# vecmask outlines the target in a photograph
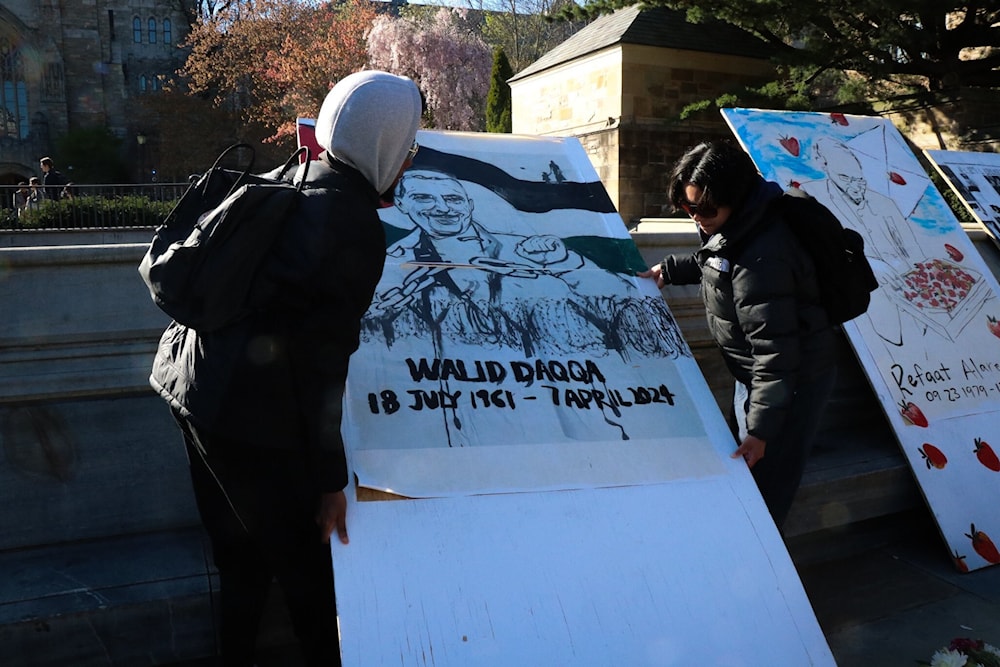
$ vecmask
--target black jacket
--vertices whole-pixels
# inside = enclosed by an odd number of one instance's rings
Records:
[[[766,441],[780,434],[798,382],[809,382],[830,371],[835,364],[836,344],[835,333],[820,302],[814,264],[772,206],[781,194],[779,185],[762,181],[746,203],[711,238],[702,238],[703,246],[691,256],[669,256],[663,261],[664,279],[668,284],[700,284],[710,331],[733,377],[750,388],[750,405],[747,418],[748,432]]]
[[[54,200],[60,199],[63,190],[69,182],[67,178],[60,172],[51,167],[48,172],[44,173],[42,177],[42,183],[46,198]]]
[[[173,322],[162,335],[150,378],[151,385],[174,407],[201,429],[253,447],[302,451],[321,491],[336,491],[347,485],[347,471],[340,432],[341,398],[350,356],[359,346],[360,323],[382,273],[385,256],[385,233],[378,214],[378,193],[359,172],[324,155],[310,165],[303,201],[290,218],[262,268],[257,284],[262,291],[275,294],[266,306],[254,314],[220,330],[203,334]]]

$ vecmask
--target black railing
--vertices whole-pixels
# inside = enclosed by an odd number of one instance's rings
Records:
[[[0,185],[0,229],[13,231],[27,229],[75,229],[141,227],[154,227],[160,224],[186,189],[189,183],[150,183],[137,185],[127,184],[73,185],[68,188],[68,195],[55,198],[46,197],[40,187],[37,196],[33,197],[31,189],[27,191],[28,200],[25,204],[22,198],[15,198],[19,190],[17,185]],[[20,212],[17,203],[23,203]]]

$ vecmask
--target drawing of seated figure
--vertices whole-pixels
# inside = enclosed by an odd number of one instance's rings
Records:
[[[393,337],[431,333],[439,346],[445,340],[480,346],[521,348],[527,356],[542,353],[604,353],[615,346],[616,333],[611,325],[618,307],[634,288],[633,283],[567,248],[562,239],[554,235],[525,235],[493,231],[474,216],[475,203],[461,182],[450,174],[424,169],[412,169],[403,174],[395,204],[414,224],[416,229],[387,249],[388,258],[400,260],[407,273],[401,283],[377,294],[370,316],[384,332],[388,326]]]
[[[917,264],[926,260],[925,254],[918,242],[908,221],[891,198],[869,189],[859,160],[847,146],[835,140],[821,140],[816,144],[815,152],[827,176],[825,192],[811,193],[825,203],[844,224],[864,235],[865,250],[881,287],[872,293],[872,300],[867,315],[876,333],[888,343],[898,346],[903,344],[903,327],[899,305],[906,287],[904,276],[913,270]]]

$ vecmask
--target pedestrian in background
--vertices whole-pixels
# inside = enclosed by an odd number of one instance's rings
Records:
[[[25,211],[36,211],[40,208],[44,198],[44,190],[38,177],[29,177],[28,186],[29,191],[24,208],[22,209],[22,213]]]
[[[12,198],[12,204],[17,216],[20,217],[27,206],[31,191],[28,186],[27,182],[21,181],[23,182],[18,183],[18,187],[15,191]]]
[[[69,180],[59,171],[55,169],[53,160],[49,157],[42,157],[39,162],[40,167],[43,173],[42,179],[43,191],[43,196],[47,199],[58,200]]]

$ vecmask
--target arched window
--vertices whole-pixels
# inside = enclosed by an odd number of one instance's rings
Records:
[[[141,43],[142,39],[141,21],[139,17],[134,17],[133,20],[132,31],[133,29],[133,41],[136,43]]]
[[[139,80],[139,91],[142,93],[146,93],[148,84],[146,75],[140,75]]]
[[[27,100],[27,89],[24,72],[23,60],[19,51],[7,36],[0,36],[0,137],[9,137],[19,139],[26,139],[30,126],[28,121]]]
[[[156,43],[156,21],[153,17],[148,20],[148,41],[151,45]]]
[[[160,76],[152,76],[151,79],[151,87],[153,91],[159,91],[161,86],[160,83]]]
[[[171,22],[169,18],[165,18],[162,22],[163,34],[163,43],[169,46],[172,42],[172,26]]]

